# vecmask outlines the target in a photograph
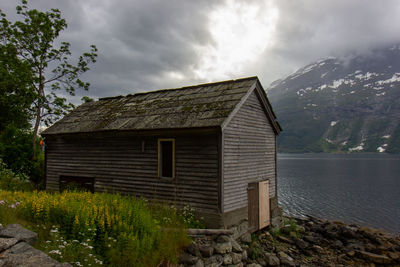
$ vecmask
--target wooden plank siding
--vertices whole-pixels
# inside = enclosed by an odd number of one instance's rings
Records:
[[[124,194],[131,194],[141,197],[171,201],[181,205],[189,204],[197,210],[216,213],[219,211],[219,172],[218,133],[213,134],[169,135],[139,136],[135,134],[122,134],[118,133],[107,133],[77,134],[58,136],[47,136],[46,141],[46,176],[47,181],[46,186],[48,190],[59,190],[59,179],[61,175],[67,176],[90,177],[94,178],[95,182],[94,186],[95,192],[118,192]],[[158,165],[157,142],[158,138],[175,138],[175,178],[158,178]],[[144,152],[141,151],[144,142]]]
[[[276,135],[258,97],[256,90],[253,91],[223,130],[223,189],[224,195],[223,212],[227,212],[248,206],[247,188],[249,183],[269,179],[269,193],[270,199],[276,195],[276,161],[275,157],[276,141]]]

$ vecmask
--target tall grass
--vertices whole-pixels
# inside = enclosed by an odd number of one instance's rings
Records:
[[[22,192],[0,191],[0,223],[5,224],[18,222],[31,229],[38,232],[41,240],[37,246],[41,249],[49,253],[56,259],[62,261],[67,261],[77,266],[90,262],[91,266],[106,264],[112,266],[156,266],[163,262],[176,262],[181,248],[189,242],[184,231],[185,226],[184,221],[174,208],[160,204],[150,204],[146,200],[114,194],[79,192],[47,193],[42,191]],[[174,228],[174,231],[162,231],[169,228]]]

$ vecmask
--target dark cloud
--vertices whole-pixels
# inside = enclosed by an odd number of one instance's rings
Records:
[[[216,9],[227,3],[236,2],[233,0],[225,2],[208,0],[198,1],[174,0],[167,1],[157,0],[87,0],[83,1],[63,0],[31,0],[28,5],[41,10],[47,10],[51,8],[59,8],[68,23],[68,29],[61,34],[61,39],[71,43],[73,55],[77,56],[88,50],[90,44],[95,44],[99,49],[99,60],[83,78],[91,82],[91,90],[85,94],[94,97],[98,97],[132,93],[140,91],[186,85],[207,80],[199,80],[194,71],[199,65],[203,55],[196,48],[208,45],[216,45],[210,33],[209,15]],[[269,45],[264,52],[255,59],[253,64],[243,67],[241,73],[233,74],[232,78],[250,75],[258,75],[266,87],[275,79],[281,78],[313,60],[328,56],[336,56],[367,50],[371,48],[399,41],[400,23],[400,2],[396,0],[377,1],[373,0],[332,0],[328,1],[314,0],[281,0],[261,1],[253,0],[249,3],[260,5],[258,16],[262,16],[265,9],[275,6],[279,14]],[[14,18],[15,1],[3,1],[0,7],[8,14],[10,18]],[[247,4],[245,0],[235,0]]]

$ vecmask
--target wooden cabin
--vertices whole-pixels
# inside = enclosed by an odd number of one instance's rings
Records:
[[[69,182],[80,183],[94,192],[115,192],[153,199],[173,202],[180,206],[189,205],[203,218],[208,227],[228,227],[248,219],[251,230],[256,230],[270,224],[274,217],[279,216],[277,200],[277,154],[276,137],[281,130],[265,92],[256,76],[247,78],[122,96],[103,98],[98,101],[84,103],[42,133],[45,138],[46,186],[47,190],[60,190]]]

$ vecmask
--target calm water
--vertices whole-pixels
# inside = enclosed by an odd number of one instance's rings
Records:
[[[349,223],[356,223],[377,228],[385,229],[393,233],[400,233],[400,156],[395,156],[378,154],[362,155],[307,154],[278,154],[278,169],[279,201],[287,213],[299,216],[306,214],[333,220],[339,220]]]

